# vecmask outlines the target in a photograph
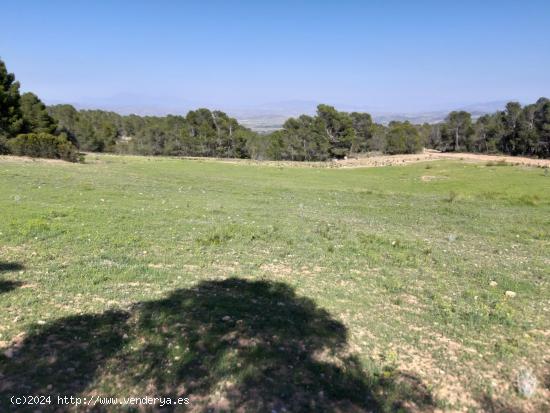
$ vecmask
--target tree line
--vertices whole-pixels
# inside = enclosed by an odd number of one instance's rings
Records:
[[[79,155],[76,146],[69,140],[65,134],[59,132],[57,122],[49,114],[46,107],[34,93],[27,92],[21,95],[19,90],[20,86],[13,74],[8,72],[4,62],[0,59],[0,154],[11,153],[17,155],[23,155],[35,157],[57,158],[75,162],[79,160]]]
[[[314,116],[304,115],[288,119],[280,130],[267,134],[258,134],[246,128],[223,112],[200,109],[188,112],[186,116],[167,115],[163,117],[130,115],[124,116],[111,112],[96,110],[77,110],[69,105],[59,105],[48,107],[48,113],[57,123],[57,132],[65,134],[83,150],[151,155],[225,157],[273,160],[320,161],[369,152],[392,154],[417,153],[425,147],[445,151],[460,151],[550,157],[550,100],[541,97],[535,104],[523,106],[516,102],[509,102],[503,111],[484,115],[475,120],[470,113],[463,111],[452,111],[444,121],[431,124],[413,124],[409,122],[392,121],[387,125],[375,123],[370,114],[355,112],[349,113],[338,111],[333,106],[319,105]]]
[[[540,98],[534,103],[522,107],[519,102],[510,102],[506,105],[505,110],[481,116],[474,122],[470,114],[464,111],[451,112],[445,122],[433,125],[430,129],[427,145],[444,151],[460,151],[494,153],[501,153],[515,155],[537,156],[543,158],[550,158],[550,100],[546,98]]]
[[[56,105],[48,107],[49,114],[57,121],[58,131],[67,134],[71,140],[75,141],[80,149],[85,151],[127,153],[145,155],[224,157],[244,158],[248,157],[246,144],[255,133],[241,125],[235,119],[220,111],[212,111],[203,108],[188,112],[186,116],[173,115],[163,116],[153,116],[121,115],[114,112],[98,110],[76,110],[72,105]]]
[[[535,104],[523,106],[516,102],[507,103],[505,110],[473,119],[470,113],[463,111],[452,111],[444,121],[433,124],[425,123],[421,125],[406,122],[393,121],[386,125],[375,123],[369,113],[339,111],[330,105],[320,104],[314,116],[306,115],[288,119],[280,130],[267,134],[259,134],[245,127],[224,112],[202,108],[189,112],[185,115],[151,116],[124,115],[102,110],[78,110],[70,105],[56,105],[47,107],[32,93],[19,94],[19,85],[13,74],[7,72],[4,62],[0,61],[0,153],[12,153],[21,155],[54,157],[72,160],[77,160],[77,148],[82,151],[156,155],[246,158],[272,160],[321,161],[369,152],[393,154],[417,153],[425,147],[446,151],[462,151],[550,157],[550,100],[541,97]]]
[[[354,153],[377,151],[388,153],[414,153],[421,150],[424,142],[418,128],[407,122],[393,122],[387,127],[374,123],[368,113],[350,113],[340,112],[328,105],[319,105],[315,116],[304,115],[286,120],[282,129],[269,134],[258,134],[239,124],[237,120],[220,111],[213,111],[203,108],[188,112],[186,116],[150,116],[124,115],[100,110],[76,110],[72,105],[57,105],[48,107],[48,113],[56,121],[58,133],[64,134],[82,150],[89,151],[124,153],[148,155],[191,156],[247,158],[266,160],[318,161],[344,157]]]

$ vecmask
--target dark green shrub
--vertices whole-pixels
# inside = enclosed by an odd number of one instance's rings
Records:
[[[7,141],[7,145],[11,154],[21,156],[25,156],[41,158],[61,159],[72,162],[78,162],[80,158],[76,147],[63,136],[56,136],[45,133],[31,133],[27,134],[21,134],[14,138]]]
[[[9,153],[9,150],[7,144],[7,138],[4,136],[0,135],[0,155],[7,154]]]
[[[394,121],[389,124],[388,132],[386,138],[386,153],[391,154],[408,154],[417,153],[422,150],[422,144],[421,137],[417,129],[407,121],[405,122],[398,122]]]

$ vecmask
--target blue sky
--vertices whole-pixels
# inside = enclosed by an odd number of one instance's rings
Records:
[[[47,102],[62,101],[78,103],[139,100],[168,105],[181,101],[212,107],[257,105],[262,103],[295,100],[319,101],[339,105],[350,105],[394,111],[432,110],[440,107],[510,99],[528,102],[542,96],[550,96],[550,1],[285,1],[74,1],[1,1],[0,56],[21,82],[23,90],[32,90]]]

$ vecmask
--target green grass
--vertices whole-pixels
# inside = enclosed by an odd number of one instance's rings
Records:
[[[282,167],[157,158],[88,155],[86,164],[51,163],[0,159],[0,335],[0,411],[10,411],[9,395],[44,394],[123,396],[188,396],[192,403],[183,411],[203,411],[210,407],[230,411],[407,411],[415,406],[420,410],[493,409],[504,406],[543,410],[547,394],[550,317],[550,180],[541,169],[444,161],[396,167],[349,169]],[[523,367],[531,368],[539,379],[539,389],[533,400],[522,399],[513,388],[516,372]]]

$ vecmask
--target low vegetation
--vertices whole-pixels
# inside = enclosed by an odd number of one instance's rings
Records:
[[[7,142],[7,146],[11,154],[22,156],[27,156],[37,158],[45,158],[62,159],[67,161],[76,162],[80,159],[78,152],[75,146],[70,143],[67,139],[62,136],[56,136],[45,133],[31,133],[27,134],[21,134]]]
[[[539,412],[548,410],[549,313],[550,179],[541,168],[443,161],[367,169],[300,168],[99,154],[88,156],[85,164],[0,157],[0,411],[10,411],[8,395],[37,394],[101,395],[105,396],[162,395],[190,397],[189,411],[225,410],[262,411],[514,411]]]

